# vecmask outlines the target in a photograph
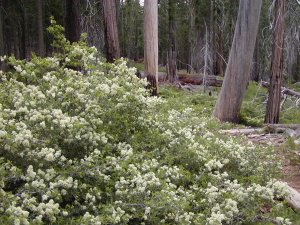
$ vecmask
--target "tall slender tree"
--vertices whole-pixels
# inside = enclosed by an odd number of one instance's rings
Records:
[[[257,37],[256,41],[253,57],[251,70],[250,75],[250,80],[258,82],[259,80],[259,65],[258,67],[259,63],[258,61],[259,47],[258,43],[259,41]]]
[[[3,15],[3,0],[0,0],[0,56],[3,56],[4,54],[4,33],[3,18],[4,20]]]
[[[80,23],[81,19],[80,8],[80,0],[65,0],[66,13],[65,14],[65,34],[67,39],[71,42],[75,42],[79,41],[81,33],[81,28]]]
[[[234,36],[224,80],[213,114],[215,117],[222,121],[239,122],[239,114],[241,106],[247,83],[249,78],[250,68],[252,60],[255,44],[258,29],[262,0],[240,0],[240,4],[239,9]]]
[[[105,39],[106,53],[106,57],[107,61],[111,62],[115,59],[121,58],[120,57],[120,53],[119,42],[117,26],[116,13],[116,9],[115,0],[102,0],[103,8],[103,15],[104,29]]]
[[[144,67],[144,71],[150,84],[151,90],[151,95],[156,96],[158,92],[158,7],[157,0],[145,0],[144,3]]]
[[[0,0],[0,56],[3,56],[5,54],[4,43],[4,34],[3,17],[3,0]],[[4,63],[0,61],[0,70],[4,70]]]
[[[40,56],[44,56],[45,54],[45,48],[44,37],[43,20],[43,4],[42,0],[36,0],[37,13],[38,17],[37,19],[38,33],[38,53]]]
[[[169,0],[168,3],[169,24],[169,47],[168,51],[167,68],[167,80],[172,83],[174,83],[177,78],[177,54],[176,50],[175,33],[175,26],[176,6],[176,0]]]
[[[222,6],[223,2],[221,5],[220,1],[216,1],[215,4],[214,14],[215,16],[214,24],[215,40],[215,74],[222,76],[224,76],[224,62],[223,35],[224,21],[222,9]]]
[[[272,56],[271,66],[270,73],[270,79],[269,94],[266,108],[265,123],[278,123],[279,121],[280,106],[281,98],[282,75],[283,71],[283,55],[284,33],[284,20],[285,4],[285,0],[276,0],[275,5],[275,15],[274,38]]]

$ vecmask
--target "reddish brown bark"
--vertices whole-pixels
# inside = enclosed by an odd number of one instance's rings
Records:
[[[103,14],[104,30],[105,38],[106,54],[106,58],[108,62],[112,62],[116,59],[120,58],[120,54],[119,43],[117,26],[116,15],[116,11],[115,0],[102,0],[103,8]]]
[[[273,46],[272,59],[270,73],[270,80],[269,95],[267,103],[265,119],[265,123],[269,123],[273,124],[279,122],[280,105],[281,99],[282,74],[283,70],[283,56],[284,34],[284,20],[285,0],[277,0],[275,4],[275,11],[276,9],[275,17],[274,40]]]

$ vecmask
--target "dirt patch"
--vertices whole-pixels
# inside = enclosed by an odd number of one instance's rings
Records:
[[[277,148],[283,162],[283,181],[287,182],[289,186],[293,187],[295,189],[300,193],[300,145],[296,146],[295,144],[289,144],[289,140],[288,136],[283,133],[273,133],[275,134],[269,133],[267,134],[263,133],[253,134],[253,129],[241,129],[243,130],[235,129],[231,129],[233,130],[228,130],[223,133],[235,136],[243,136],[252,142],[259,145],[271,145],[275,148]]]
[[[297,150],[293,149],[287,144],[288,140],[287,136],[283,134],[261,134],[255,135],[257,134],[253,135],[247,135],[248,139],[252,141],[253,143],[265,145],[271,145],[274,147],[279,149],[279,154],[281,154],[283,161],[283,172],[284,176],[283,181],[287,182],[288,184],[299,192],[300,192],[300,149],[299,145]]]
[[[284,162],[283,167],[284,179],[288,184],[299,192],[300,192],[300,155],[299,153],[300,149],[299,149],[296,151],[288,150],[292,152],[284,153]]]

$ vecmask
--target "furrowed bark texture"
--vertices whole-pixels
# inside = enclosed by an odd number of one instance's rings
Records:
[[[102,0],[103,8],[103,14],[104,30],[105,38],[106,54],[106,58],[108,62],[112,62],[116,59],[120,58],[120,52],[119,43],[118,32],[117,27],[116,12],[115,0]]]
[[[241,106],[247,83],[249,79],[250,69],[254,50],[258,27],[261,8],[262,0],[241,0],[240,3],[238,16],[232,45],[229,58],[228,66],[227,66],[224,80],[213,115],[221,121],[238,122],[239,120],[239,114]]]
[[[272,56],[270,76],[269,96],[267,102],[265,118],[265,123],[277,124],[279,121],[280,106],[281,98],[282,74],[283,70],[283,55],[284,33],[284,8],[285,0],[277,0],[275,4],[276,13],[275,16],[275,20],[274,39]]]

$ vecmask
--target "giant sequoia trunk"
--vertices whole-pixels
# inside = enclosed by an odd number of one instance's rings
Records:
[[[105,40],[106,54],[106,58],[108,62],[112,62],[116,59],[120,58],[120,54],[119,43],[117,25],[116,15],[116,11],[115,0],[102,0],[103,8],[103,16],[104,28]]]
[[[230,53],[229,60],[222,88],[216,105],[213,114],[217,118],[222,121],[237,122],[239,121],[239,114],[241,106],[247,83],[249,79],[249,75],[255,44],[258,28],[262,0],[241,0],[240,3],[238,16],[232,45]]]
[[[80,5],[80,0],[65,0],[66,2],[66,6],[65,25],[65,34],[67,39],[72,43],[72,42],[76,42],[80,40],[81,31],[80,20],[81,22]]]
[[[172,83],[173,83],[176,81],[177,77],[177,56],[175,38],[175,6],[176,8],[175,0],[169,0],[168,7],[170,8],[168,9],[169,15],[169,45],[168,56],[167,63],[168,61],[167,68],[167,80]]]
[[[151,95],[156,96],[158,91],[158,7],[157,0],[145,0],[144,5],[144,66],[145,74],[150,84],[151,91]]]
[[[276,0],[275,7],[276,12],[275,15],[274,41],[273,46],[272,58],[270,76],[270,80],[269,95],[267,103],[265,119],[265,123],[278,123],[279,121],[280,106],[281,98],[282,73],[283,71],[283,55],[284,33],[284,8],[285,0]]]
[[[38,29],[38,53],[40,56],[44,56],[45,54],[44,34],[43,27],[43,11],[42,0],[36,0],[37,11],[38,17],[37,23]]]

